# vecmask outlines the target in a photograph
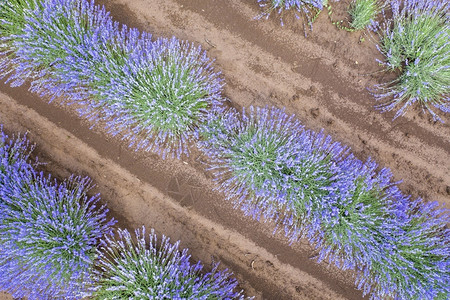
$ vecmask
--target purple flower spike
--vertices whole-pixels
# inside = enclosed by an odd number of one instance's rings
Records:
[[[264,7],[264,12],[256,18],[260,19],[263,17],[268,18],[272,13],[274,11],[279,14],[280,18],[281,25],[284,26],[283,19],[283,14],[288,11],[293,11],[297,19],[304,17],[306,18],[310,26],[312,26],[312,23],[317,16],[318,13],[323,10],[324,6],[328,4],[328,0],[259,0],[256,2],[260,3],[260,7]]]

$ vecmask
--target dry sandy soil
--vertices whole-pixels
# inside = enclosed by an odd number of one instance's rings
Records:
[[[393,114],[381,114],[373,109],[374,101],[366,88],[388,79],[380,70],[374,58],[381,58],[368,36],[362,44],[359,39],[364,34],[339,31],[327,20],[326,12],[321,14],[306,38],[300,22],[287,18],[283,28],[275,16],[266,20],[253,20],[261,11],[255,0],[101,0],[117,21],[152,33],[156,36],[174,36],[201,44],[216,61],[215,66],[222,71],[226,83],[224,95],[237,107],[273,105],[286,108],[287,112],[296,114],[306,127],[316,130],[323,129],[335,139],[349,146],[360,159],[375,158],[381,166],[392,168],[395,179],[404,181],[400,186],[405,193],[423,197],[426,201],[435,200],[450,208],[450,115],[444,115],[445,124],[433,122],[427,114],[412,109],[405,117],[392,121]],[[155,155],[130,151],[120,140],[105,135],[100,126],[94,126],[77,117],[71,107],[62,107],[27,92],[27,88],[11,88],[3,83],[0,87],[0,121],[7,131],[29,131],[30,138],[37,143],[37,153],[42,161],[48,162],[43,168],[61,178],[73,172],[90,176],[97,185],[95,192],[100,192],[120,225],[131,229],[143,225],[169,236],[191,250],[193,259],[199,259],[207,265],[213,261],[220,261],[236,275],[247,295],[254,295],[258,299],[362,299],[362,293],[354,289],[351,273],[340,271],[324,263],[318,264],[311,259],[315,253],[305,242],[290,246],[282,235],[272,235],[273,224],[252,221],[224,200],[224,195],[216,192],[210,174],[204,171],[203,158],[196,154],[183,161],[163,160]]]
[[[13,300],[13,298],[9,295],[7,293],[1,292],[0,293],[0,300]]]

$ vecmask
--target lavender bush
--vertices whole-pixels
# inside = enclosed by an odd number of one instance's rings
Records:
[[[78,100],[77,95],[82,94],[85,99],[88,95],[85,89],[90,86],[84,79],[96,80],[95,76],[100,70],[102,62],[98,60],[98,52],[109,45],[108,42],[113,40],[111,29],[114,24],[106,11],[94,5],[93,2],[72,0],[39,0],[40,4],[25,16],[23,29],[15,34],[13,41],[13,53],[19,62],[17,66],[5,66],[6,71],[14,67],[14,71],[7,81],[13,81],[13,85],[21,85],[21,81],[15,82],[16,77],[20,80],[31,79],[31,90],[38,93],[42,96],[47,95],[53,98],[63,95],[69,95]],[[9,15],[3,20],[8,21]]]
[[[79,299],[87,292],[92,284],[92,270],[93,262],[96,257],[96,247],[102,237],[110,232],[113,221],[106,221],[107,210],[103,207],[97,207],[98,196],[90,197],[86,195],[91,183],[87,178],[73,177],[60,183],[35,171],[33,166],[28,162],[30,149],[25,138],[11,140],[1,131],[0,203],[0,289],[9,292],[15,297],[26,297],[30,299]]]
[[[389,247],[384,247],[380,259],[372,265],[373,270],[371,276],[378,285],[375,287],[377,294],[385,298],[389,296],[398,299],[448,299],[450,292],[450,243],[450,231],[448,227],[450,216],[449,210],[439,208],[437,203],[424,203],[420,198],[413,201],[407,199],[397,203],[397,220],[398,227],[393,228],[389,237],[391,241]]]
[[[351,20],[349,24],[353,30],[362,30],[368,27],[375,22],[375,19],[380,11],[382,6],[383,6],[382,1],[374,0],[353,0],[350,5],[348,12],[350,16]]]
[[[248,112],[244,111],[240,114],[233,110],[227,111],[220,110],[211,114],[204,127],[199,130],[199,147],[209,158],[209,166],[219,184],[219,189],[248,215],[258,219],[262,216],[284,228],[284,232],[291,242],[305,237],[316,247],[318,261],[327,260],[339,267],[356,271],[355,283],[366,294],[371,293],[371,299],[382,299],[386,296],[401,299],[432,299],[437,295],[447,295],[450,288],[443,283],[449,282],[448,266],[450,262],[449,233],[447,229],[449,210],[434,210],[432,204],[424,204],[421,200],[411,201],[399,190],[388,169],[382,169],[371,159],[365,162],[357,159],[338,143],[333,142],[329,136],[304,129],[295,118],[276,108],[251,108]]]
[[[113,101],[115,105],[107,107],[105,111],[108,117],[112,117],[114,121],[109,123],[111,127],[118,131],[129,129],[129,132],[137,136],[143,133],[147,138],[135,146],[160,153],[164,156],[168,153],[179,155],[183,153],[188,154],[189,140],[192,138],[198,124],[204,121],[207,110],[214,106],[220,105],[222,101],[220,95],[222,84],[217,73],[213,72],[211,62],[200,48],[186,42],[181,42],[174,38],[170,39],[161,38],[156,40],[151,46],[144,49],[127,62],[122,73],[122,78],[116,77],[121,83],[116,89],[112,89],[106,98],[105,103]],[[137,143],[137,140],[132,139],[131,144]]]
[[[238,282],[230,278],[230,274],[218,271],[216,265],[210,273],[205,274],[201,273],[203,266],[199,263],[192,265],[189,261],[190,255],[188,255],[187,249],[179,250],[179,242],[172,244],[164,235],[159,245],[158,244],[156,235],[152,229],[147,242],[144,226],[141,231],[136,229],[136,239],[126,230],[117,230],[118,238],[106,237],[99,252],[100,258],[98,262],[98,274],[99,279],[97,289],[93,295],[94,299],[218,299],[243,299],[242,293],[234,292]]]
[[[313,15],[314,15],[323,10],[324,6],[326,6],[329,0],[257,0],[261,7],[264,7],[264,11],[260,17],[264,17],[268,18],[275,10],[280,16],[280,21],[283,26],[283,16],[284,12],[290,10],[294,11],[296,18],[305,17],[311,24]]]
[[[408,233],[409,215],[407,208],[410,202],[409,198],[404,196],[393,181],[391,172],[385,168],[378,170],[379,166],[371,159],[364,163],[351,155],[339,163],[342,170],[341,178],[348,178],[342,186],[337,197],[325,199],[312,217],[318,224],[315,238],[311,240],[317,248],[319,261],[325,259],[343,269],[352,269],[356,271],[355,285],[366,294],[371,293],[371,299],[383,299],[388,296],[397,299],[416,299],[403,296],[411,291],[417,295],[421,295],[418,290],[414,290],[413,286],[423,279],[417,276],[403,276],[407,272],[413,273],[400,264],[395,263],[402,259],[406,263],[411,263],[408,256],[403,257],[399,251],[398,242],[405,239]],[[429,269],[423,276],[432,275],[436,271]],[[449,256],[443,255],[439,259],[449,260]],[[437,222],[444,226],[444,218]],[[441,245],[432,250],[443,250]],[[396,284],[403,279],[406,284]],[[441,286],[434,291],[444,290]],[[441,280],[448,280],[444,275]],[[417,299],[434,299],[418,297]],[[419,199],[415,202],[423,204]],[[446,239],[440,240],[444,244]]]
[[[15,37],[22,33],[26,24],[25,18],[31,15],[33,10],[39,6],[40,2],[33,0],[24,1],[20,0],[12,0],[10,1],[1,1],[0,5],[0,76],[3,77],[10,74],[14,74],[14,70],[18,67],[21,62],[19,58],[16,57],[15,52],[19,49],[15,45]],[[26,78],[28,74],[26,74],[22,77],[19,75],[13,76],[14,78],[13,86],[17,86],[22,84]]]
[[[394,118],[403,115],[409,107],[417,103],[432,115],[433,119],[443,121],[436,113],[436,109],[446,113],[450,112],[449,92],[450,88],[450,42],[450,20],[449,15],[450,5],[448,1],[417,0],[392,0],[391,4],[393,16],[383,22],[380,28],[380,45],[376,47],[385,56],[385,61],[378,61],[389,71],[399,72],[399,77],[393,81],[377,85],[374,90],[374,94],[377,100],[384,102],[377,106],[382,111],[398,110]]]
[[[337,160],[346,151],[339,144],[331,142],[329,137],[305,130],[295,118],[276,108],[251,108],[248,113],[237,114],[234,110],[226,113],[211,114],[209,122],[199,130],[202,137],[199,142],[200,147],[211,159],[211,169],[228,199],[235,199],[236,206],[240,206],[245,213],[259,219],[262,215],[267,219],[274,219],[284,224],[293,241],[303,234],[304,222],[309,222],[312,208],[321,198],[326,197],[335,186],[337,172],[336,165],[331,158]]]
[[[182,153],[188,154],[188,142],[199,123],[204,120],[206,110],[221,103],[222,81],[212,67],[212,62],[201,48],[175,39],[159,39],[153,42],[150,35],[115,23],[104,9],[86,0],[26,0],[0,5],[0,38],[5,42],[0,48],[5,56],[0,65],[0,74],[7,77],[12,86],[22,85],[26,79],[31,79],[31,90],[40,94],[53,97],[65,96],[68,103],[77,103],[84,106],[78,111],[94,121],[105,120],[110,134],[119,134],[130,142],[130,146],[160,153],[165,157],[168,153],[179,158]]]

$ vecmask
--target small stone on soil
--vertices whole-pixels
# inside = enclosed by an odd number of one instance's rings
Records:
[[[319,108],[315,108],[310,110],[311,115],[315,118],[317,118],[320,114]]]

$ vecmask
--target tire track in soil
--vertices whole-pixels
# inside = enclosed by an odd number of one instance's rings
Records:
[[[374,100],[366,88],[389,78],[387,74],[376,74],[379,70],[374,58],[381,58],[373,44],[368,41],[363,44],[357,43],[361,34],[353,34],[338,30],[327,21],[326,13],[321,14],[306,39],[298,23],[287,18],[284,28],[280,26],[277,18],[273,16],[267,20],[252,19],[261,12],[255,0],[232,0],[228,1],[214,0],[118,0],[106,2],[102,0],[97,2],[106,6],[116,20],[153,33],[157,36],[175,36],[197,42],[208,50],[208,55],[216,60],[216,66],[223,72],[226,84],[225,93],[237,106],[268,105],[285,106],[288,113],[295,113],[307,127],[316,130],[323,129],[336,140],[350,146],[355,154],[364,161],[370,155],[381,165],[392,169],[395,181],[404,180],[400,187],[414,197],[420,196],[427,200],[436,200],[450,208],[450,119],[448,114],[443,116],[447,124],[431,122],[428,115],[421,114],[417,109],[392,122],[393,113],[381,114],[373,109]]]
[[[96,126],[91,130],[91,125],[75,116],[73,107],[59,106],[54,102],[50,104],[23,88],[12,88],[2,85],[0,96],[0,123],[3,123],[7,132],[29,132],[29,136],[37,145],[36,152],[42,161],[49,162],[44,169],[62,179],[72,173],[90,176],[97,185],[94,192],[99,192],[115,218],[119,220],[119,225],[132,229],[143,225],[170,236],[173,241],[180,240],[183,247],[188,247],[193,258],[208,265],[213,261],[222,261],[222,266],[231,270],[249,295],[257,295],[256,299],[362,299],[361,291],[355,290],[350,272],[343,272],[324,263],[318,264],[311,259],[315,253],[305,241],[291,247],[282,235],[272,235],[273,225],[261,223],[245,217],[224,199],[224,195],[213,191],[214,185],[209,178],[189,165],[196,165],[199,169],[202,162],[192,157],[188,165],[180,161],[162,160],[156,155],[128,151],[123,143],[107,136]],[[166,195],[175,192],[182,196],[179,201]],[[185,201],[190,196],[192,201]]]

